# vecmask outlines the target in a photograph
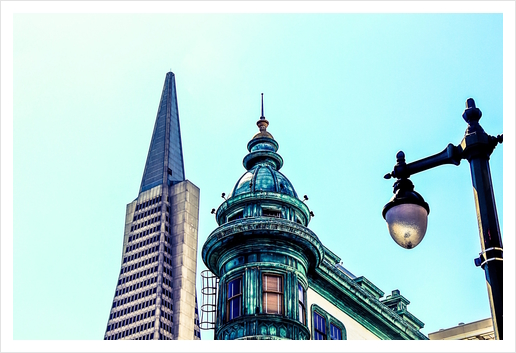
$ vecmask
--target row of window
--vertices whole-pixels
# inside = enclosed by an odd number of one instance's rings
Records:
[[[161,207],[159,206],[158,206],[154,208],[134,215],[133,217],[133,221],[135,221],[150,215],[155,213],[159,212]]]
[[[168,320],[172,323],[173,321],[173,316],[172,314],[167,312],[167,311],[162,310],[162,317],[166,318]]]
[[[314,304],[312,307],[312,326],[313,330],[312,335],[314,340],[341,340],[346,339],[346,333],[344,325],[340,321],[336,319],[321,308]]]
[[[159,250],[159,244],[155,246],[154,247],[143,250],[140,252],[133,254],[129,256],[124,257],[123,263],[129,262],[133,260],[157,251]]]
[[[126,249],[126,253],[138,248],[151,244],[155,242],[159,241],[159,233],[151,238],[141,241],[136,244],[127,246]]]
[[[165,266],[163,266],[163,269],[164,273],[165,273],[170,276],[173,277],[172,270]]]
[[[138,282],[133,285],[122,288],[116,291],[115,296],[122,295],[137,289],[142,288],[151,284],[155,283],[157,278],[155,277],[151,278],[144,281]]]
[[[149,340],[153,339],[154,333],[152,332],[146,335],[140,336],[132,339],[135,340]]]
[[[162,200],[162,196],[161,195],[154,198],[143,203],[137,205],[135,209],[135,211],[138,211],[144,208],[152,205],[161,201]]]
[[[119,279],[118,284],[119,285],[126,283],[131,281],[148,275],[158,271],[158,266],[156,265],[155,267],[149,268],[142,271],[129,276],[124,278]]]
[[[162,289],[162,293],[167,297],[172,299],[173,298],[172,296],[172,292],[167,289],[164,286]]]
[[[109,325],[107,330],[113,329],[124,326],[137,321],[143,320],[149,317],[154,316],[155,310],[147,311],[147,312],[136,315],[118,322],[112,325],[118,325],[111,329]],[[133,312],[156,304],[156,297],[143,303],[118,311],[113,315],[113,319],[116,319],[118,317],[129,314]],[[129,319],[131,320],[129,323]]]
[[[170,259],[166,256],[164,256],[164,262],[172,267],[173,267],[173,265],[171,259]],[[167,244],[166,246],[165,244],[165,248],[168,248]]]
[[[172,288],[172,283],[167,277],[163,276],[163,284],[165,284]]]
[[[163,306],[172,311],[173,311],[173,306],[172,302],[169,302],[168,299],[172,300],[172,296],[168,297],[162,297],[162,306]]]
[[[172,340],[172,338],[167,335],[164,335],[166,334],[160,332],[159,335],[159,340]]]
[[[267,217],[280,218],[284,218],[281,211],[276,209],[266,208],[262,208],[262,212],[261,215]],[[244,212],[245,211],[241,210],[232,214],[227,217],[227,222],[229,222],[235,220],[244,218]],[[298,218],[300,217],[295,217],[295,221],[300,224],[302,224],[300,219]],[[253,217],[250,215],[246,215],[246,217]]]
[[[262,215],[268,217],[281,218],[281,211],[274,210],[268,209],[263,209],[262,211]]]
[[[122,305],[129,303],[135,300],[137,300],[156,293],[157,289],[155,286],[154,288],[148,289],[148,290],[133,294],[132,296],[129,296],[123,299],[118,300],[113,302],[113,308]]]
[[[264,313],[269,314],[284,315],[284,299],[283,276],[274,274],[262,274],[262,309]],[[312,311],[313,335],[313,340],[342,340],[344,327],[340,322],[320,308],[314,304]],[[232,320],[243,315],[242,308],[243,298],[242,277],[238,277],[227,282],[226,321]],[[302,324],[306,325],[306,292],[302,285],[298,282],[298,319]]]
[[[117,329],[117,328],[132,324],[134,322],[136,322],[144,320],[155,315],[155,310],[150,310],[145,312],[138,315],[127,318],[118,322],[116,322],[110,325],[108,325],[107,331],[112,331]]]
[[[131,226],[131,231],[136,230],[151,224],[157,222],[158,222],[161,220],[161,216],[157,216],[145,221]]]
[[[165,244],[164,246],[165,252],[171,255],[172,255],[172,249],[169,245],[168,247],[168,244]]]
[[[152,298],[154,299],[150,299],[144,302],[139,303],[132,306],[124,309],[120,309],[120,310],[111,314],[114,318],[125,315],[132,312],[145,308],[156,303],[156,297]],[[112,307],[114,308],[117,306],[115,305]],[[119,305],[123,305],[123,302],[122,304]]]
[[[156,256],[152,257],[131,265],[124,267],[121,268],[121,270],[120,274],[123,274],[139,268],[146,265],[157,261],[159,257],[157,254]]]
[[[172,327],[166,323],[161,321],[160,322],[160,328],[166,331],[167,332],[172,333]]]
[[[281,315],[284,313],[283,300],[283,280],[282,276],[270,274],[263,274],[262,279],[262,306],[264,313],[271,314],[277,314]],[[226,318],[228,321],[236,318],[242,315],[242,277],[238,277],[228,282],[227,287],[227,311]]]
[[[157,225],[157,226],[135,234],[131,236],[129,236],[128,241],[128,243],[150,234],[152,233],[160,230],[160,225]]]
[[[121,332],[115,334],[106,338],[108,340],[116,340],[124,337],[129,336],[135,333],[149,329],[154,327],[154,321],[146,323],[137,327],[131,328]],[[150,340],[153,334],[154,333],[149,333],[148,335],[142,336],[136,339],[141,339]]]

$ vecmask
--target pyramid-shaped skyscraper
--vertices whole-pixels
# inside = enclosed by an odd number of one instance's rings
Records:
[[[108,340],[129,339],[161,340],[176,339],[200,339],[195,281],[196,275],[199,204],[200,189],[185,178],[175,80],[174,74],[170,71],[166,76],[138,196],[135,200],[127,205],[120,272],[104,338]]]

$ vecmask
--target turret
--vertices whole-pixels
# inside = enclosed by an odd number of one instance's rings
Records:
[[[278,152],[279,144],[267,130],[269,123],[263,115],[263,99],[262,95],[262,114],[257,123],[259,130],[248,143],[247,148],[249,152],[243,159],[243,165],[246,171],[237,181],[231,192],[215,213],[218,226],[209,236],[202,250],[203,259],[206,265],[219,279],[218,313],[215,328],[215,339],[310,339],[310,333],[306,319],[306,292],[308,288],[307,272],[315,269],[322,260],[324,249],[316,235],[306,227],[310,220],[310,210],[299,198],[293,186],[286,176],[279,171],[284,163]]]

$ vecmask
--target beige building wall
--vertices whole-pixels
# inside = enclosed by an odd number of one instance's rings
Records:
[[[169,192],[171,206],[170,223],[171,227],[170,234],[172,241],[173,285],[173,322],[180,325],[174,324],[173,329],[173,334],[176,339],[183,339],[190,340],[194,339],[194,335],[196,284],[197,254],[199,211],[199,202],[200,192],[199,188],[187,180],[170,187]]]
[[[337,308],[337,307],[310,288],[309,288],[307,292],[307,326],[311,329],[312,325],[311,304],[315,304],[340,321],[345,327],[347,335],[347,340],[380,340],[380,338],[376,336],[349,316]]]
[[[464,324],[460,324],[454,327],[446,329],[442,329],[436,332],[428,334],[429,340],[494,340],[494,334],[493,323],[491,317],[486,319],[477,321],[470,323]]]

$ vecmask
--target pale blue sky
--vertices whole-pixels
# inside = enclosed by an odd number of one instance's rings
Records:
[[[514,210],[514,44],[503,25],[514,31],[514,14],[500,13],[515,6],[507,2],[490,7],[480,1],[457,6],[438,4],[419,10],[409,1],[399,12],[448,12],[472,9],[478,14],[421,13],[311,13],[308,3],[287,9],[305,9],[307,13],[184,13],[168,3],[136,8],[135,13],[85,13],[59,8],[64,14],[25,13],[22,7],[11,19],[12,53],[11,86],[2,87],[2,102],[12,96],[11,186],[4,181],[4,107],[2,107],[2,339],[5,332],[6,283],[11,285],[13,346],[22,340],[99,340],[103,337],[119,271],[126,204],[137,196],[165,75],[168,70],[175,72],[186,176],[201,189],[199,249],[217,225],[209,210],[219,207],[222,192],[228,193],[243,173],[242,158],[247,154],[246,144],[257,131],[256,122],[260,115],[260,93],[264,93],[265,114],[285,162],[281,171],[290,179],[299,195],[309,195],[308,205],[315,215],[309,226],[326,246],[342,258],[343,265],[355,275],[366,277],[387,294],[396,288],[411,302],[408,310],[425,323],[424,334],[490,316],[484,272],[472,263],[481,251],[468,161],[458,166],[443,166],[410,178],[430,206],[428,233],[416,249],[402,250],[390,237],[380,211],[392,194],[392,181],[381,178],[394,167],[396,151],[404,150],[408,162],[442,151],[448,143],[459,144],[467,126],[461,117],[466,99],[472,96],[483,113],[481,124],[489,135],[505,134],[505,143],[497,147],[491,158],[491,170],[502,235],[515,224],[504,223],[504,211]],[[504,238],[506,264],[506,297],[514,298],[514,238]],[[351,2],[328,5],[326,12],[352,12]],[[12,214],[5,213],[4,190],[12,188]],[[251,12],[276,12],[274,4],[265,2]],[[514,319],[514,304],[506,301],[506,318]],[[12,268],[12,282],[4,282],[4,267]],[[11,227],[4,233],[4,219],[12,217]],[[371,11],[362,3],[356,12]],[[140,3],[126,3],[125,12]],[[97,12],[109,10],[92,3]],[[377,4],[380,12],[388,11],[386,6]],[[199,256],[198,272],[205,268]],[[2,77],[7,68],[2,57]],[[6,263],[5,252],[14,254]]]

